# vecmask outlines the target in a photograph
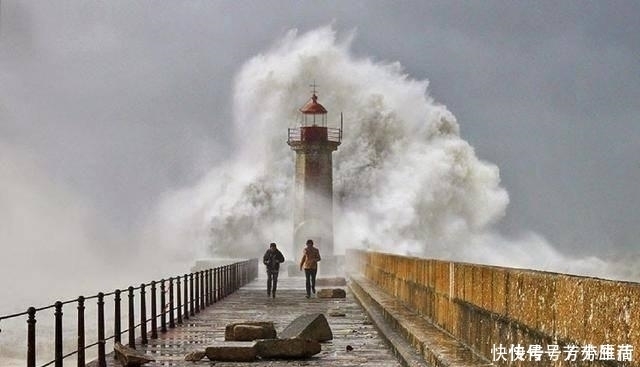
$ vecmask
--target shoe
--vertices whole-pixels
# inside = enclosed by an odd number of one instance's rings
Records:
[[[309,297],[310,299],[310,295],[309,295],[304,296],[308,299]]]
[[[270,297],[271,296],[271,292],[267,292],[267,296]]]
[[[314,295],[316,292],[315,287],[312,287],[312,291]]]
[[[276,297],[275,293],[273,293],[272,298],[275,298]]]

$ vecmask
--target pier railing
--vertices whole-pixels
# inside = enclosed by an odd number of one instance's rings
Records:
[[[86,367],[85,353],[89,348],[97,347],[97,367],[106,367],[106,343],[111,340],[115,343],[122,343],[122,336],[126,334],[126,345],[132,348],[136,348],[136,339],[140,345],[146,345],[150,339],[158,339],[158,333],[164,333],[189,319],[207,307],[219,301],[256,278],[258,274],[258,260],[253,259],[151,282],[106,293],[101,292],[96,295],[88,297],[81,296],[76,299],[61,301],[42,307],[30,307],[24,312],[8,315],[0,316],[0,321],[26,317],[27,328],[26,367],[36,367],[36,328],[37,316],[44,310],[54,310],[54,346],[53,359],[39,367],[49,366],[62,367],[65,359],[74,356],[78,367]],[[76,305],[77,313],[77,347],[66,355],[63,350],[63,307],[67,305]],[[85,303],[93,300],[97,302],[97,341],[86,346]],[[113,335],[105,336],[105,299],[113,297],[113,327]],[[122,329],[122,303],[127,303],[127,329]],[[147,311],[147,301],[150,301],[150,312]],[[139,313],[136,319],[136,307]]]

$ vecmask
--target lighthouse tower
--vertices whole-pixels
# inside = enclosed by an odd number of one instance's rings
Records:
[[[288,144],[295,153],[295,193],[293,210],[294,238],[294,250],[298,258],[301,254],[307,239],[312,239],[321,252],[323,260],[320,267],[320,273],[326,273],[335,271],[335,264],[331,264],[334,259],[333,218],[332,152],[336,151],[341,142],[342,136],[342,120],[339,128],[327,128],[327,110],[320,104],[313,84],[314,89],[310,100],[299,110],[301,114],[299,127],[288,129]]]

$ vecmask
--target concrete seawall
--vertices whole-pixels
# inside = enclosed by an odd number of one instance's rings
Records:
[[[640,323],[640,284],[545,272],[410,257],[362,251],[350,251],[346,256],[352,271],[357,271],[388,293],[486,358],[501,366],[640,366]],[[545,351],[557,344],[562,352],[568,345],[574,344],[581,348],[575,361],[564,361],[568,353],[561,353],[556,362],[545,354],[541,361],[529,361],[530,355],[526,355],[525,362],[515,360],[509,355],[503,356],[506,360],[497,361],[495,347],[502,345],[507,349],[518,344],[526,349],[533,345],[539,345]],[[587,354],[581,352],[591,344],[599,351],[614,348],[613,359],[605,353],[594,357],[594,361],[581,361]],[[628,351],[631,347],[632,362],[623,361],[618,353]]]

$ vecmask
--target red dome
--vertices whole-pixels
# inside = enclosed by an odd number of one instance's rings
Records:
[[[328,112],[327,111],[322,105],[317,102],[317,97],[314,92],[312,96],[311,100],[306,103],[300,110],[303,114],[325,114]]]

